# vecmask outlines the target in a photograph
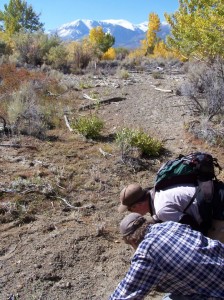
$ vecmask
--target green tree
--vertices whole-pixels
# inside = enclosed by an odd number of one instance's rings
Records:
[[[92,45],[95,47],[97,55],[100,56],[104,53],[115,44],[115,39],[112,35],[108,33],[104,33],[102,28],[101,26],[97,26],[97,27],[91,29],[89,33],[89,39]]]
[[[172,15],[165,14],[165,18],[171,27],[171,34],[167,39],[168,45],[175,48],[187,58],[192,57],[192,56],[198,59],[207,58],[212,60],[217,56],[224,57],[224,24],[223,20],[224,12],[224,0],[179,0],[180,5],[178,10]]]
[[[8,6],[6,3],[4,6],[4,11],[0,11],[0,19],[3,23],[3,28],[8,35],[11,36],[16,32],[18,32],[22,29],[26,31],[32,32],[40,30],[44,29],[43,28],[43,23],[40,22],[39,19],[40,14],[36,14],[31,5],[28,5],[26,1],[18,0],[10,0]]]

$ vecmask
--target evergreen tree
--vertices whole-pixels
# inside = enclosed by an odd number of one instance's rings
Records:
[[[0,11],[0,19],[3,23],[3,28],[6,33],[10,36],[11,36],[15,33],[20,31],[22,29],[25,31],[33,32],[36,31],[41,30],[43,29],[43,25],[44,24],[39,21],[39,16],[41,15],[36,14],[31,5],[28,5],[26,1],[20,0],[10,0],[8,6],[6,3],[4,6],[4,11]]]

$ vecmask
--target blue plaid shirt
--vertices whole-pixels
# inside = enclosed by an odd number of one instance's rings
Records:
[[[162,292],[167,292],[175,294],[191,296],[196,299],[206,299],[213,297],[220,299],[224,299],[224,245],[218,241],[204,237],[201,233],[192,230],[189,226],[170,221],[153,225],[148,227],[145,237],[137,249],[132,259],[131,266],[125,277],[117,287],[114,293],[110,296],[110,300],[138,299],[142,299],[151,291],[155,289]]]

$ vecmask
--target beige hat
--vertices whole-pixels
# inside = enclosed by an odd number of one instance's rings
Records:
[[[143,200],[144,200],[145,197],[147,192],[138,184],[130,184],[121,191],[120,196],[120,201],[121,203],[119,207],[118,206],[118,211],[121,213],[125,211],[129,207],[134,204]]]
[[[120,231],[122,235],[122,236],[126,236],[132,233],[142,225],[146,220],[141,214],[137,213],[131,213],[125,217],[124,218],[121,222],[120,225]]]

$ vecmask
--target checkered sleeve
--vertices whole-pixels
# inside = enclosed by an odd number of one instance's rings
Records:
[[[142,247],[143,252],[137,252],[132,260],[131,266],[128,272],[125,277],[117,287],[114,293],[111,295],[110,300],[121,299],[142,299],[152,290],[156,287],[160,279],[161,271],[158,267],[149,256],[143,255],[144,251],[144,244],[140,247]]]

